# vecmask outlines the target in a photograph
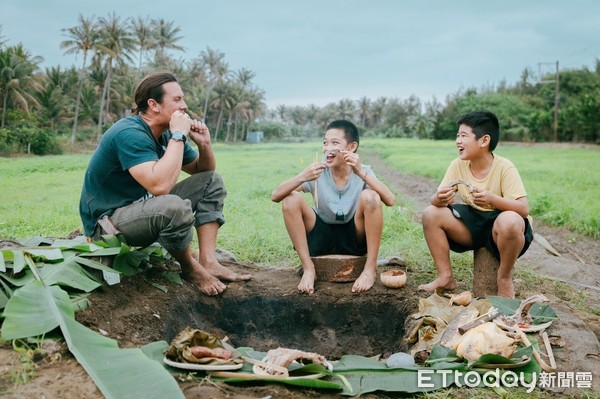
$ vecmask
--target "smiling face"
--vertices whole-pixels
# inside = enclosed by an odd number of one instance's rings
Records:
[[[180,85],[176,82],[168,82],[163,85],[164,94],[161,103],[155,103],[154,106],[156,107],[162,118],[168,125],[172,115],[176,111],[180,111],[185,112],[188,108],[184,100],[184,95]]]
[[[343,157],[338,157],[339,151],[344,150],[351,151],[355,151],[357,146],[356,142],[348,143],[344,130],[336,128],[326,130],[325,135],[323,142],[323,152],[326,156],[325,161],[327,165],[331,165],[335,163],[337,158],[343,161]]]
[[[486,135],[478,139],[470,126],[464,124],[460,124],[456,138],[456,146],[458,150],[458,155],[461,160],[471,160],[479,156],[485,149],[489,140],[489,136]]]

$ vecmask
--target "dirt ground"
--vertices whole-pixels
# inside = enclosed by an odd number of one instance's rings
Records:
[[[217,298],[208,298],[201,295],[188,283],[181,286],[160,281],[169,288],[167,294],[147,283],[156,277],[151,274],[123,279],[121,284],[104,287],[91,293],[91,307],[75,316],[80,322],[118,341],[120,347],[134,347],[160,340],[170,341],[176,333],[188,325],[228,337],[235,346],[250,346],[263,351],[280,346],[316,351],[334,358],[346,353],[372,355],[405,349],[401,344],[402,325],[407,314],[413,313],[418,299],[426,296],[410,284],[400,290],[389,290],[377,282],[373,289],[360,295],[350,294],[351,284],[317,283],[314,296],[300,295],[296,289],[299,277],[290,269],[260,267],[252,264],[228,263],[233,269],[252,272],[254,278],[251,282],[230,284],[224,294]],[[517,264],[517,268],[533,270],[540,275],[566,283],[585,295],[585,299],[577,301],[553,286],[529,286],[523,281],[516,281],[517,297],[523,298],[536,293],[546,293],[559,317],[548,332],[552,335],[560,335],[566,342],[565,347],[554,349],[559,371],[591,371],[593,375],[593,392],[600,392],[600,257],[600,242],[565,230],[534,223],[535,231],[547,239],[562,256],[556,257],[535,242]],[[8,398],[102,398],[101,394],[84,370],[64,348],[60,349],[36,362],[34,367],[19,360],[20,355],[8,346],[0,347],[0,396]],[[280,398],[341,397],[335,395],[290,388],[275,384],[262,386],[236,387],[213,381],[199,374],[196,379],[182,377],[178,380],[186,398]],[[438,182],[391,171],[373,154],[363,154],[364,160],[396,191],[414,202],[414,209],[421,210],[428,204]],[[311,310],[317,307],[324,309],[322,319],[310,319]],[[306,335],[297,335],[298,325],[307,326]],[[566,393],[578,397],[585,392],[563,391],[556,398]],[[13,382],[15,376],[28,379],[26,384]],[[285,319],[290,312],[300,316],[300,320]],[[227,323],[210,318],[217,313]],[[380,396],[365,394],[366,399]]]

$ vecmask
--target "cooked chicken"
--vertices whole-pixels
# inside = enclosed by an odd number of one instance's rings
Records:
[[[506,335],[506,333],[493,323],[487,322],[468,331],[464,334],[458,343],[456,348],[456,352],[458,356],[474,362],[478,361],[481,355],[486,354],[494,354],[509,358],[516,348],[516,341]]]

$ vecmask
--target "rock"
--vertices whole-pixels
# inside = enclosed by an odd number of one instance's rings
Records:
[[[412,356],[406,353],[402,352],[398,352],[391,355],[386,361],[386,365],[390,368],[400,368],[411,367],[416,365],[415,361]]]

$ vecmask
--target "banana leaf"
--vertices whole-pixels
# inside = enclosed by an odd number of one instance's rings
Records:
[[[521,300],[507,298],[496,296],[487,296],[486,299],[496,308],[497,308],[501,315],[513,315],[521,304]],[[528,312],[533,317],[533,324],[539,324],[558,319],[558,317],[553,309],[550,305],[543,305],[535,302]]]
[[[31,255],[33,259],[37,262],[53,263],[63,261],[63,255],[61,250],[57,248],[41,248],[24,248],[23,251]]]
[[[10,276],[5,273],[0,273],[0,279],[4,280],[16,287],[21,287],[35,280],[33,273],[29,270],[25,270],[25,271],[22,275],[18,277]]]
[[[0,272],[6,272],[6,267],[4,259],[4,256],[2,251],[0,251]]]
[[[85,292],[90,292],[102,285],[102,283],[98,282],[95,278],[88,273],[72,259],[71,259],[59,264],[45,264],[40,270],[40,274],[42,278],[48,285],[52,285],[56,284],[75,288]]]
[[[106,398],[128,398],[132,397],[155,398],[185,398],[175,381],[159,362],[149,359],[139,348],[119,349],[116,341],[98,334],[77,322],[74,318],[74,311],[67,293],[58,286],[45,286],[43,282],[37,281],[18,289],[10,299],[4,313],[5,319],[0,331],[3,341],[41,335],[59,327],[71,352],[88,373]]]

